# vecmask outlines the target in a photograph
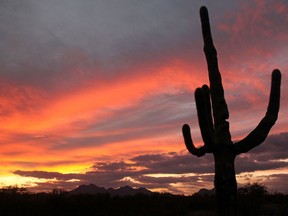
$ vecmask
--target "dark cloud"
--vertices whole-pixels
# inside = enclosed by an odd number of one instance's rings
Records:
[[[94,169],[98,172],[111,172],[116,171],[114,172],[121,171],[127,171],[125,172],[135,171],[135,168],[132,167],[135,165],[131,164],[128,164],[122,161],[120,162],[100,162],[94,163],[96,164],[91,167]]]
[[[255,154],[255,160],[264,161],[268,161],[286,159],[288,155],[287,149],[288,141],[288,134],[287,132],[283,132],[283,133],[271,135],[267,138],[265,142],[258,147],[254,149],[251,153]]]
[[[58,180],[64,180],[79,179],[80,176],[77,174],[63,174],[58,172],[54,172],[38,171],[25,171],[17,170],[12,173],[26,177],[34,177],[48,179],[54,179],[54,178]]]
[[[165,154],[143,155],[130,159],[140,166],[143,166],[147,168],[150,173],[173,173],[177,174],[188,173],[209,173],[213,172],[214,168],[213,160],[212,155],[208,155],[204,157],[198,158],[194,158],[190,155],[182,155],[176,154]]]
[[[288,142],[288,133],[287,132],[283,133],[268,136],[268,137],[264,143],[245,154],[243,154],[236,158],[236,170],[238,173],[245,172],[251,172],[259,170],[275,169],[282,168],[288,168],[288,161],[287,163],[288,156],[288,152],[287,148]]]

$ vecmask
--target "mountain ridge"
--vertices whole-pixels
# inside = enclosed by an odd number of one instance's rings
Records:
[[[91,184],[87,185],[81,185],[69,192],[68,193],[72,195],[84,194],[88,194],[92,195],[97,194],[109,194],[112,196],[132,196],[138,194],[151,195],[152,193],[151,191],[147,189],[142,187],[138,188],[133,188],[127,185],[116,189],[112,188],[108,188],[100,187],[94,184]]]
[[[87,194],[91,195],[104,194],[108,194],[112,196],[133,196],[137,194],[151,195],[151,194],[155,193],[143,187],[134,188],[130,186],[126,185],[115,189],[111,187],[107,188],[98,186],[94,184],[86,184],[88,185],[83,184],[85,185],[80,185],[76,188],[68,192],[68,194],[72,195]],[[201,197],[210,196],[214,196],[215,194],[215,188],[211,189],[201,188],[199,191],[193,194],[194,195],[203,196]]]

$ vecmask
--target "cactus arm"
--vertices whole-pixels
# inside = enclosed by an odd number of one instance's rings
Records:
[[[215,128],[215,137],[219,137],[214,141],[217,143],[230,143],[231,137],[229,130],[229,124],[227,120],[229,116],[228,108],[224,96],[224,91],[223,89],[221,75],[218,67],[217,52],[214,46],[210,26],[208,12],[207,8],[203,6],[200,9],[201,24],[202,28],[202,32],[204,43],[204,50],[208,67],[209,78],[210,84],[213,113]]]
[[[186,147],[191,154],[197,156],[197,157],[201,157],[201,156],[205,155],[206,151],[205,147],[196,148],[193,143],[190,131],[190,129],[189,125],[185,124],[184,124],[182,128],[182,132],[183,134],[184,140]]]
[[[280,96],[281,78],[281,74],[280,70],[276,69],[272,72],[271,86],[269,102],[266,115],[272,116],[271,117],[273,120],[274,118],[274,123],[275,123],[278,117],[278,115],[280,104]]]
[[[213,127],[213,123],[211,113],[211,108],[209,94],[209,90],[208,86],[204,86],[201,88],[197,88],[195,92],[195,97],[197,112],[200,129],[203,141],[207,151],[207,153],[211,153],[213,149],[213,135],[212,131],[214,130]]]
[[[211,109],[210,96],[210,90],[208,86],[207,85],[203,85],[202,87],[204,95],[205,108],[206,112],[207,125],[209,133],[210,136],[212,141],[214,142],[214,138],[213,140],[214,135],[214,131],[212,115]],[[210,147],[213,148],[212,146],[208,146],[210,149]]]
[[[272,78],[269,102],[266,114],[255,129],[246,137],[242,140],[238,142],[233,145],[233,149],[234,153],[238,155],[238,154],[245,153],[257,146],[261,144],[266,138],[267,137],[270,130],[275,123],[278,117],[279,108],[280,104],[280,96],[281,76],[281,72],[277,69],[275,69],[272,74]]]

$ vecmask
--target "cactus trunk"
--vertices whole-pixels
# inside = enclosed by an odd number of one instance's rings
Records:
[[[230,215],[237,215],[236,210],[237,212],[237,185],[235,175],[235,170],[234,165],[235,155],[228,150],[224,151],[215,152],[214,155],[215,169],[214,186],[215,184],[217,202],[219,215]]]

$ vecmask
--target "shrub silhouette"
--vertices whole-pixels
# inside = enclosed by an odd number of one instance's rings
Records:
[[[229,116],[228,108],[224,96],[224,92],[221,79],[221,75],[218,67],[217,52],[214,46],[211,33],[207,7],[200,7],[200,13],[202,29],[202,33],[204,42],[204,50],[208,67],[209,80],[210,84],[210,88],[206,85],[196,89],[195,96],[198,119],[204,146],[197,148],[193,144],[190,132],[190,127],[184,123],[182,130],[186,146],[191,154],[200,157],[208,153],[212,153],[214,157],[215,167],[215,173],[214,182],[216,193],[218,208],[218,214],[222,216],[227,215],[237,215],[237,184],[235,176],[234,160],[237,155],[247,152],[262,143],[266,138],[271,128],[275,123],[278,117],[280,94],[281,74],[279,70],[275,69],[272,74],[272,79],[269,103],[266,114],[255,129],[246,137],[242,140],[233,144],[229,129],[229,123],[227,120]],[[212,115],[210,99],[211,99],[213,112],[213,119]]]
[[[238,194],[241,196],[254,196],[259,197],[267,195],[268,193],[267,187],[265,185],[258,183],[254,183],[250,184],[250,183],[243,187],[238,189]]]

